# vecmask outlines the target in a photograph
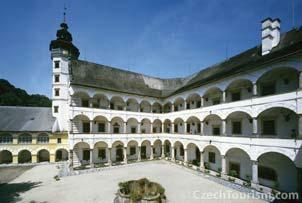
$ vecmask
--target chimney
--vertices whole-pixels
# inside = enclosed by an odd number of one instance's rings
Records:
[[[279,18],[272,20],[271,18],[267,18],[261,22],[262,24],[262,55],[266,55],[266,54],[270,53],[271,50],[279,44],[280,40],[280,24],[281,22]]]

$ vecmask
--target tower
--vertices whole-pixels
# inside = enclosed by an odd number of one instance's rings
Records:
[[[57,30],[56,39],[51,41],[49,49],[51,53],[52,67],[52,112],[53,116],[57,118],[53,131],[68,131],[69,109],[69,81],[69,62],[74,59],[78,59],[80,53],[77,47],[73,45],[72,40],[72,36],[69,32],[67,23],[65,21],[65,11],[64,14],[64,20],[61,24],[59,30]]]

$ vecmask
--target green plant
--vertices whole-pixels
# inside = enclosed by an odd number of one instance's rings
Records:
[[[205,171],[206,174],[209,174],[210,172],[207,168]]]
[[[207,162],[205,162],[204,165],[205,169],[211,170],[210,169],[210,164]]]
[[[237,171],[233,170],[232,169],[229,173],[229,176],[236,177],[238,177],[238,175]]]
[[[55,175],[54,178],[57,182],[58,181],[60,180],[60,177],[57,175]]]

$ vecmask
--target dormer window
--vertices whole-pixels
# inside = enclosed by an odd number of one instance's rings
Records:
[[[55,68],[59,68],[60,66],[60,61],[54,61],[54,64]]]

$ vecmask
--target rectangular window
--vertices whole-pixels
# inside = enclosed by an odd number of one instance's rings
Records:
[[[237,92],[233,92],[231,95],[231,100],[233,101],[237,101],[241,100],[241,92],[239,91]]]
[[[191,129],[191,125],[187,123],[186,126],[187,124],[187,132],[185,133],[189,133]]]
[[[88,122],[83,122],[83,133],[90,133],[90,123]]]
[[[276,135],[275,128],[275,120],[263,120],[262,125],[262,134],[265,135]]]
[[[242,134],[241,122],[239,121],[233,121],[232,124],[232,134]]]
[[[277,181],[278,178],[277,177],[276,171],[273,169],[268,167],[262,166],[258,166],[258,176],[259,178],[268,180],[273,181]]]
[[[136,153],[136,147],[130,147],[130,155],[135,155]]]
[[[211,163],[215,163],[214,164],[216,163],[215,154],[214,152],[209,152],[208,155],[209,156],[208,159],[210,160],[207,160]]]
[[[62,143],[62,142],[61,138],[57,138],[57,142],[58,144]]]
[[[119,128],[120,127],[116,126],[113,128],[113,132],[117,134],[119,133]]]
[[[61,89],[57,88],[55,90],[55,96],[59,96],[60,94],[60,90]]]
[[[98,123],[98,132],[105,132],[105,123]]]
[[[88,149],[84,149],[83,152],[83,160],[88,161],[90,160],[90,150]]]
[[[59,111],[59,107],[58,106],[54,106],[54,113],[58,113]]]
[[[200,108],[201,106],[201,101],[198,101],[197,104],[197,108]]]
[[[131,127],[131,133],[136,133],[136,127]]]
[[[59,68],[60,66],[60,61],[54,61],[55,68]]]
[[[220,104],[220,98],[216,98],[212,99],[212,104],[215,105]]]
[[[174,126],[174,132],[177,133],[178,133],[178,125],[176,123]]]
[[[55,83],[61,82],[60,81],[60,75],[55,75],[54,78]]]
[[[212,130],[212,134],[215,135],[220,135],[220,127],[218,126],[213,126]]]
[[[106,149],[99,149],[98,152],[98,158],[102,160],[105,159],[106,159]]]
[[[268,82],[270,83],[265,83],[261,85],[261,94],[262,96],[271,95],[276,93],[276,87],[275,82]]]
[[[82,107],[89,107],[89,100],[87,99],[82,99]]]

